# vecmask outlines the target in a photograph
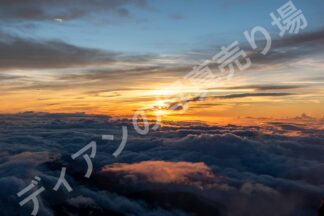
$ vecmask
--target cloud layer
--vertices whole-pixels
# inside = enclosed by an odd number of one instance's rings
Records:
[[[28,215],[32,206],[19,207],[16,193],[29,184],[33,177],[37,175],[43,179],[40,184],[47,189],[40,197],[41,205],[41,215],[65,215],[94,212],[98,215],[218,215],[270,215],[315,215],[324,192],[323,186],[324,182],[323,164],[324,142],[323,120],[315,119],[305,115],[294,119],[250,119],[249,122],[263,122],[246,126],[233,125],[221,126],[211,126],[200,123],[183,123],[165,122],[161,129],[146,136],[137,135],[128,120],[115,120],[106,116],[96,116],[81,114],[22,113],[22,114],[0,116],[1,136],[0,185],[2,193],[0,200],[7,208],[1,208],[1,215]],[[89,180],[83,177],[87,167],[83,159],[73,161],[70,156],[92,140],[97,141],[97,154],[94,160],[94,172]],[[67,179],[74,191],[68,194],[63,186],[56,193],[52,190],[63,166],[67,167]],[[124,152],[116,159],[111,155],[117,148],[121,140],[121,125],[129,127],[129,138]],[[101,134],[112,134],[116,136],[115,142],[101,141]]]

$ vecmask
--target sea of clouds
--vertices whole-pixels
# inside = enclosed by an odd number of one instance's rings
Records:
[[[324,119],[314,119],[305,115],[294,119],[286,120],[265,119],[245,126],[233,125],[211,125],[195,122],[165,122],[161,128],[146,135],[138,135],[128,119],[115,119],[102,115],[30,113],[0,115],[0,216],[30,215],[33,205],[19,206],[21,199],[16,194],[30,183],[34,176],[38,176],[42,179],[37,188],[43,186],[47,189],[39,196],[40,208],[38,215],[44,216],[63,215],[73,215],[178,216],[195,215],[199,216],[218,215],[241,216],[279,216],[298,215],[305,216],[316,215],[324,194]],[[90,178],[85,178],[86,164],[82,157],[74,160],[70,156],[92,141],[97,141],[97,155],[93,160],[94,170]],[[66,179],[74,190],[70,193],[62,186],[57,192],[52,189],[59,178],[62,166],[67,168]],[[120,144],[122,136],[122,126],[127,126],[129,134],[126,147],[120,156],[115,158],[112,154]],[[115,141],[101,140],[103,134],[114,135]]]

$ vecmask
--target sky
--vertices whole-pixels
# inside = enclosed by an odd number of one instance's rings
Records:
[[[244,117],[294,117],[304,113],[316,117],[323,117],[323,93],[324,89],[323,60],[323,47],[324,34],[322,21],[324,4],[319,0],[305,1],[297,0],[292,2],[301,10],[308,23],[307,27],[296,34],[287,34],[281,37],[277,26],[271,24],[272,20],[269,16],[288,1],[234,1],[213,0],[197,1],[126,0],[120,1],[115,0],[107,1],[96,0],[95,2],[66,0],[64,4],[49,0],[45,1],[34,0],[26,2],[21,0],[10,1],[2,0],[1,5],[0,47],[2,51],[0,55],[1,113],[13,113],[30,111],[43,112],[80,112],[121,116],[131,116],[137,109],[144,109],[150,114],[159,114],[170,120],[203,120],[216,123],[228,119]],[[213,81],[207,86],[189,85],[187,81],[180,86],[175,83],[191,72],[193,68],[221,51],[222,46],[226,47],[236,40],[240,46],[250,57],[252,65],[244,71],[237,70],[231,78],[227,79],[214,68],[213,73],[223,79]],[[257,26],[263,26],[269,33],[272,40],[271,50],[264,56],[257,50],[253,50],[242,33]],[[182,94],[186,94],[186,111],[183,107],[170,111],[169,104],[180,103]],[[259,48],[263,48],[265,39],[261,34],[257,34],[256,38]],[[192,100],[201,94],[205,97],[200,100]]]

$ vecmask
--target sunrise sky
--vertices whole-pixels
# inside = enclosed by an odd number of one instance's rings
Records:
[[[108,216],[324,216],[324,0],[81,0],[0,0],[0,216],[7,216],[82,216],[87,215]],[[282,33],[272,18],[283,18],[276,21],[286,26],[291,20],[298,20]],[[229,56],[222,55],[227,49]]]
[[[322,0],[294,0],[296,7],[302,10],[308,22],[308,27],[297,34],[287,34],[283,37],[279,37],[279,29],[271,24],[270,12],[274,12],[287,1],[279,0],[263,2],[254,0],[247,1],[225,0],[216,1],[208,0],[203,2],[188,0],[170,1],[154,0],[96,1],[92,4],[80,0],[77,5],[70,0],[64,7],[54,1],[40,2],[36,1],[1,1],[0,14],[1,21],[0,34],[0,89],[2,93],[0,97],[0,113],[14,113],[27,111],[65,113],[81,112],[119,116],[130,116],[139,108],[161,113],[166,119],[177,120],[204,120],[212,122],[241,117],[294,117],[304,113],[316,117],[323,117],[324,103],[324,67],[323,56],[324,36],[323,21],[324,17]],[[219,52],[222,46],[228,46],[235,41],[239,41],[242,49],[251,56],[252,66],[244,71],[236,71],[232,78],[215,82],[215,87],[204,88],[199,91],[207,94],[203,100],[193,100],[188,103],[188,108],[185,112],[168,110],[164,108],[174,100],[158,100],[187,92],[197,94],[197,90],[191,86],[171,87],[169,86],[186,75],[196,66]],[[256,26],[262,26],[268,30],[272,39],[271,51],[265,56],[258,53],[253,53],[243,34],[244,30],[250,30]],[[258,39],[262,48],[264,39],[260,34]],[[17,2],[21,3],[19,7],[12,7]]]

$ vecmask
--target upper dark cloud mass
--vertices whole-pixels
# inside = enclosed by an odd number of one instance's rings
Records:
[[[100,67],[101,64],[109,64],[117,62],[139,63],[150,62],[160,57],[158,54],[145,54],[133,56],[131,54],[76,46],[60,40],[48,40],[36,39],[25,37],[21,37],[4,32],[0,32],[0,48],[2,51],[0,54],[0,69],[7,69],[46,68],[67,68],[85,66],[95,66]],[[266,56],[261,55],[256,52],[251,52],[250,56],[253,61],[253,67],[257,67],[267,65],[269,66],[286,62],[307,56],[315,55],[323,52],[324,36],[324,30],[320,30],[312,32],[300,34],[300,35],[288,37],[283,39],[274,39],[271,50]],[[134,68],[139,72],[144,74],[155,73],[166,73],[183,74],[190,71],[190,67],[187,65],[181,67],[177,66],[156,65],[145,68]],[[72,79],[92,77],[96,76],[100,77],[100,75],[109,76],[110,73],[105,73],[108,71],[101,71],[94,73],[93,68],[81,74],[71,75]],[[249,86],[258,90],[273,90],[298,88],[298,86],[267,86],[263,87],[257,86]],[[265,41],[257,41],[261,44]],[[118,70],[118,73],[125,71]],[[141,5],[145,3],[135,3]],[[212,68],[216,64],[211,64]],[[263,48],[262,44],[258,46]]]
[[[106,64],[115,62],[118,55],[118,53],[97,50],[97,49],[84,48],[72,45],[59,40],[45,41],[23,38],[3,33],[2,32],[0,42],[0,48],[2,51],[0,54],[0,69],[43,68],[61,68],[81,66],[97,64]]]
[[[95,70],[92,68],[88,69],[86,72],[78,74],[61,74],[59,78],[75,80],[76,79],[100,79],[110,77],[115,75],[116,71],[105,69],[100,69],[100,66],[110,66],[115,63],[139,63],[148,62],[158,55],[148,54],[138,55],[134,56],[127,53],[105,50],[83,47],[71,44],[68,43],[62,40],[46,40],[31,38],[26,38],[0,31],[0,48],[2,51],[0,54],[0,68],[3,72],[6,69],[59,69],[78,68],[86,66],[91,67],[99,67]],[[128,73],[147,74],[161,67],[157,66],[152,66],[148,67],[137,67],[133,69],[123,70],[121,69],[117,70],[118,75],[121,73]]]
[[[271,49],[265,56],[257,54],[259,52],[253,52],[249,55],[253,58],[253,63],[257,65],[275,64],[279,64],[285,62],[298,59],[302,57],[309,56],[315,56],[318,54],[323,52],[324,36],[324,29],[318,29],[318,30],[311,32],[304,33],[283,38],[273,39]],[[265,45],[265,40],[260,40],[257,43],[261,50]]]
[[[316,215],[324,195],[324,146],[324,119],[315,119],[306,115],[293,119],[263,119],[263,124],[246,126],[230,125],[225,126],[217,125],[212,126],[201,123],[164,122],[163,127],[144,136],[138,135],[133,129],[131,121],[124,119],[114,119],[108,116],[81,114],[54,114],[30,112],[12,115],[0,115],[0,190],[1,216],[31,215],[32,205],[20,206],[16,193],[28,185],[36,174],[42,178],[39,186],[43,186],[47,189],[39,196],[40,204],[40,215],[70,215],[181,216],[198,215],[208,216],[223,215],[236,216],[247,215],[251,216],[298,215],[305,216]],[[71,155],[93,140],[97,142],[97,156],[93,159],[94,171],[90,179],[84,178],[86,163],[81,159],[72,160]],[[74,190],[68,193],[63,186],[56,192],[52,190],[59,176],[62,167],[67,167],[66,179]],[[118,158],[111,156],[121,141],[121,126],[128,126],[129,134],[126,148]],[[101,141],[101,134],[111,134],[115,136],[115,141]]]
[[[266,55],[262,55],[261,52],[266,45],[266,40],[263,38],[255,41],[258,47],[256,50],[252,50],[250,44],[246,41],[242,42],[241,46],[243,50],[248,51],[247,53],[253,63],[251,68],[256,69],[264,69],[265,64],[267,66],[281,65],[288,62],[295,61],[302,58],[308,57],[312,58],[318,55],[323,53],[324,41],[324,29],[320,28],[310,32],[306,32],[281,38],[275,37],[271,34],[271,47],[269,51]],[[205,53],[204,55],[206,59],[209,59],[211,55],[215,55],[215,50],[219,51],[221,46],[216,46],[213,44],[206,49],[199,49],[197,53]],[[210,66],[212,67],[216,67],[219,65],[215,63],[211,63]],[[196,56],[201,60],[201,56]],[[211,51],[210,47],[214,47]]]
[[[0,3],[0,15],[1,19],[6,20],[11,20],[15,21],[24,20],[30,20],[41,21],[52,20],[56,18],[67,20],[71,20],[80,18],[101,12],[109,13],[113,13],[118,16],[123,17],[129,16],[129,11],[125,7],[132,5],[139,8],[146,8],[147,4],[145,0],[104,0],[106,1],[98,0],[89,1],[87,0],[63,0],[59,1],[51,0],[1,0]]]

